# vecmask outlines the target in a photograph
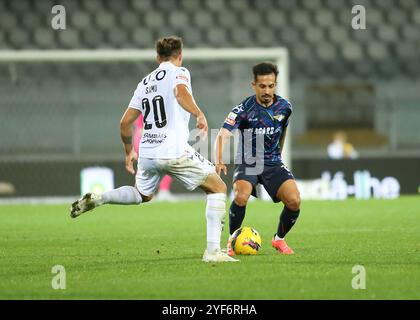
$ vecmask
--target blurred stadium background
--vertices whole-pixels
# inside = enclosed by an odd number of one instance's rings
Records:
[[[158,37],[176,35],[183,37],[185,48],[236,48],[240,51],[253,47],[283,47],[289,50],[289,97],[295,109],[290,132],[293,171],[297,178],[303,180],[320,178],[324,171],[329,171],[332,177],[340,170],[349,184],[354,184],[353,175],[356,171],[367,170],[380,181],[389,176],[397,178],[402,194],[417,194],[420,183],[420,3],[416,0],[295,0],[118,0],[66,0],[60,1],[0,0],[0,54],[6,50],[151,49]],[[119,121],[139,80],[156,66],[154,62],[100,62],[78,63],[54,62],[0,62],[0,197],[73,196],[80,194],[80,169],[96,165],[106,166],[114,170],[116,185],[133,184],[133,178],[124,171],[122,147],[119,137]],[[185,65],[191,70],[195,98],[207,115],[211,128],[219,128],[230,108],[252,93],[250,86],[252,61],[186,61]],[[344,130],[359,154],[358,159],[329,160],[326,149],[336,130]],[[365,5],[367,13],[365,30],[352,30],[352,7],[357,4]],[[58,3],[66,8],[66,30],[53,30],[51,8]],[[174,192],[184,192],[180,185],[174,185]],[[230,177],[224,180],[230,185]]]

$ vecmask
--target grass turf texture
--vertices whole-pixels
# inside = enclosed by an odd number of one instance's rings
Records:
[[[0,299],[270,299],[420,299],[420,200],[416,197],[406,197],[395,200],[343,201],[327,202],[303,201],[300,219],[287,237],[289,245],[297,252],[292,256],[279,255],[271,246],[270,240],[277,227],[278,216],[283,206],[258,201],[249,203],[244,224],[252,226],[260,232],[263,240],[261,252],[255,256],[240,256],[241,262],[232,264],[207,264],[200,261],[205,247],[205,202],[153,203],[140,206],[103,206],[74,220],[69,217],[68,206],[52,205],[20,205],[0,206]],[[64,265],[66,272],[66,290],[52,290],[51,283],[53,276],[51,270],[54,265]],[[353,265],[363,265],[366,269],[366,290],[354,290],[351,285]],[[227,238],[227,225],[223,234],[223,246]]]

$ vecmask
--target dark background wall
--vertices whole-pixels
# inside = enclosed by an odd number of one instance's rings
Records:
[[[115,186],[128,185],[134,185],[134,177],[125,171],[123,160],[119,161],[106,161],[50,162],[46,161],[29,163],[23,162],[11,162],[2,164],[2,181],[11,183],[15,187],[16,193],[12,195],[17,197],[34,196],[72,196],[80,194],[80,171],[84,168],[92,166],[102,166],[110,168],[114,171]],[[350,160],[308,159],[293,160],[293,173],[297,179],[318,179],[324,171],[329,171],[332,175],[339,171],[343,172],[347,181],[352,184],[354,172],[358,170],[369,170],[372,176],[382,179],[388,176],[394,176],[399,182],[401,187],[400,192],[404,194],[417,194],[420,183],[420,158],[374,158],[370,159]],[[232,185],[231,181],[234,167],[230,166],[228,176],[222,176],[230,191]],[[188,193],[181,184],[175,181],[172,187],[173,193]]]

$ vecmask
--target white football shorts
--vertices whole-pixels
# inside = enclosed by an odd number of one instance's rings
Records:
[[[167,174],[181,182],[189,192],[193,190],[204,183],[208,175],[215,172],[215,166],[190,146],[181,157],[172,159],[139,158],[136,176],[136,186],[138,190],[142,195],[149,196],[155,193],[158,188],[162,178]]]

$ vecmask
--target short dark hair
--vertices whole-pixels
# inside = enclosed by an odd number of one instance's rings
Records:
[[[270,62],[263,62],[258,64],[253,67],[254,81],[257,81],[257,76],[260,75],[266,75],[273,74],[274,72],[276,79],[279,72],[277,66],[274,64]]]
[[[183,43],[182,38],[174,36],[170,36],[172,37],[165,37],[161,38],[156,41],[156,51],[159,56],[162,60],[168,60],[172,57],[177,57],[182,51]]]

